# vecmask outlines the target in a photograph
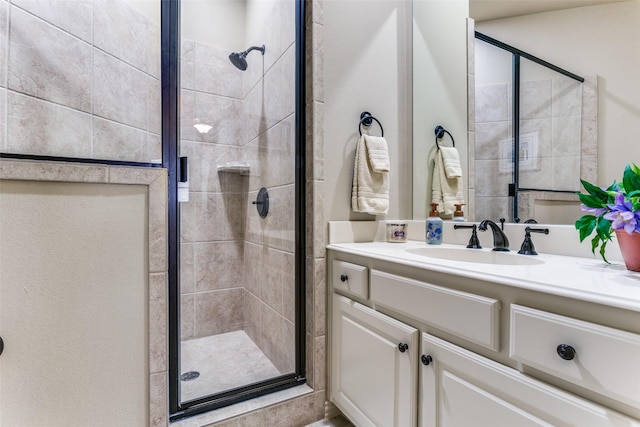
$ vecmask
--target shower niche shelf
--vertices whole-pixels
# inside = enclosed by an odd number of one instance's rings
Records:
[[[222,165],[218,165],[217,168],[218,172],[238,174],[242,176],[246,176],[250,174],[250,167],[249,163],[241,162],[229,162]]]

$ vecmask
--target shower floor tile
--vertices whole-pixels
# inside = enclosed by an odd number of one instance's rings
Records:
[[[237,387],[246,385],[280,375],[281,374],[244,331],[236,331],[227,333],[185,341],[181,343],[181,373],[196,371],[200,374],[198,378],[187,381],[181,381],[181,401],[188,401]]]

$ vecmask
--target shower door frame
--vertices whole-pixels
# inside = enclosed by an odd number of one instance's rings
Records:
[[[163,165],[168,171],[168,359],[168,380],[169,416],[171,421],[219,408],[306,383],[305,370],[305,250],[306,246],[305,201],[306,197],[305,186],[306,171],[305,152],[305,51],[304,0],[290,0],[295,2],[295,64],[295,246],[295,372],[188,402],[181,402],[180,395],[180,296],[179,273],[180,218],[177,192],[180,175],[179,149],[180,99],[180,0],[161,0],[162,80],[162,121]]]

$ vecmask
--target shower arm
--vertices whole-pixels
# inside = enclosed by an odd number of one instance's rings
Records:
[[[254,50],[260,50],[263,56],[265,52],[265,45],[260,46],[262,47],[254,46],[253,46],[242,52],[243,57],[245,57],[249,54],[248,53]]]

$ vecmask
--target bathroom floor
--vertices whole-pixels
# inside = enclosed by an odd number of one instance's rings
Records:
[[[181,381],[181,401],[187,401],[270,378],[281,374],[244,331],[235,331],[227,333],[184,341],[181,345],[181,374],[196,370],[200,374],[197,378],[187,381]]]

